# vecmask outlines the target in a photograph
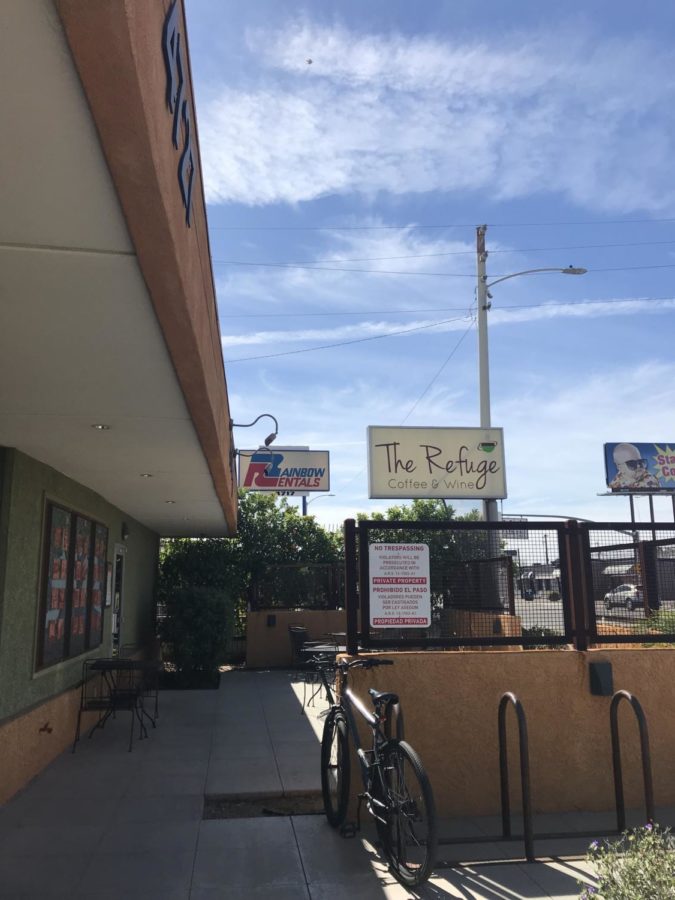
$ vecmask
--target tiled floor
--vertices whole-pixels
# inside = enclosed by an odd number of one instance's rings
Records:
[[[589,839],[537,841],[537,855],[551,858],[530,865],[519,859],[523,845],[502,843],[443,844],[439,851],[439,867],[427,886],[413,894],[397,883],[382,863],[367,828],[352,841],[339,837],[320,815],[281,815],[203,820],[204,796],[252,798],[269,807],[272,798],[316,797],[319,787],[320,705],[301,715],[302,687],[286,672],[234,672],[223,675],[219,691],[161,693],[159,726],[127,753],[128,721],[125,714],[79,744],[75,754],[64,753],[22,793],[0,809],[0,898],[39,900],[59,897],[71,900],[201,900],[269,898],[276,900],[397,900],[408,897],[507,900],[579,897],[579,883],[590,871],[582,860]],[[500,821],[492,818],[440,823],[440,834],[497,835]],[[562,817],[544,824],[556,831],[606,826],[598,817]],[[576,852],[581,859],[562,858]]]

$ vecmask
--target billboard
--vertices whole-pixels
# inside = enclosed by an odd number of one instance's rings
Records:
[[[369,498],[432,499],[494,499],[507,497],[506,486],[502,429],[382,426],[369,426],[368,431]]]
[[[290,450],[283,448],[261,447],[256,450],[242,450],[238,452],[239,459],[238,486],[250,490],[282,493],[295,492],[310,493],[330,490],[329,451],[297,450]]]
[[[675,444],[672,449],[668,444],[620,442],[604,444],[606,483],[610,491],[620,493],[671,493],[675,492]]]

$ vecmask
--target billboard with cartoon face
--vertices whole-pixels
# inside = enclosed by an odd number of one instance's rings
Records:
[[[604,448],[607,486],[612,492],[633,493],[645,492],[652,493],[675,493],[675,445],[650,443],[621,443],[605,443]]]

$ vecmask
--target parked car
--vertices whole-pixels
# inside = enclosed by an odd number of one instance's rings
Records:
[[[643,607],[644,603],[642,590],[633,584],[620,584],[605,594],[604,599],[605,608],[609,610],[615,607],[624,607],[631,610]]]

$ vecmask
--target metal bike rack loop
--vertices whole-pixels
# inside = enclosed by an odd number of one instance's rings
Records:
[[[523,817],[523,837],[525,849],[525,856],[528,861],[535,861],[534,846],[534,837],[530,783],[528,734],[525,714],[522,704],[513,692],[505,692],[500,699],[498,714],[500,784],[502,819],[502,836],[480,836],[439,838],[438,845],[478,843],[520,839],[521,835],[512,835],[506,729],[506,711],[509,704],[515,708],[519,733],[520,765]],[[619,690],[613,695],[610,707],[610,723],[617,818],[617,835],[625,831],[626,821],[618,721],[618,707],[625,699],[633,709],[638,723],[647,821],[654,823],[654,804],[650,749],[647,725],[643,709],[637,698],[627,691]],[[559,839],[571,837],[597,837],[597,831],[586,831],[539,833],[537,839]],[[440,862],[437,868],[444,868],[455,863]],[[602,829],[605,835],[615,834],[612,829]]]
[[[522,703],[512,692],[505,692],[500,700],[498,716],[500,779],[500,784],[502,815],[502,830],[504,839],[511,839],[511,820],[506,729],[506,710],[509,704],[513,705],[517,718],[519,737],[520,765],[525,856],[528,861],[535,861],[529,768],[529,751],[526,719]]]
[[[643,709],[636,697],[626,690],[619,690],[613,695],[610,707],[610,721],[617,821],[617,831],[624,832],[626,825],[625,802],[624,794],[621,755],[618,727],[618,708],[622,700],[627,700],[634,712],[638,723],[645,798],[645,806],[648,822],[654,823],[654,806],[651,761],[648,732],[646,720]]]
[[[523,834],[525,857],[529,863],[535,861],[530,787],[528,738],[525,714],[522,704],[513,693],[507,692],[501,697],[498,712],[500,787],[502,818],[502,834],[498,836],[482,836],[474,835],[465,837],[439,838],[438,845],[492,843],[502,840],[508,841],[519,839],[522,835],[512,835],[508,775],[508,763],[505,720],[507,705],[514,705],[518,722],[523,813]],[[438,862],[438,869],[457,864]]]

